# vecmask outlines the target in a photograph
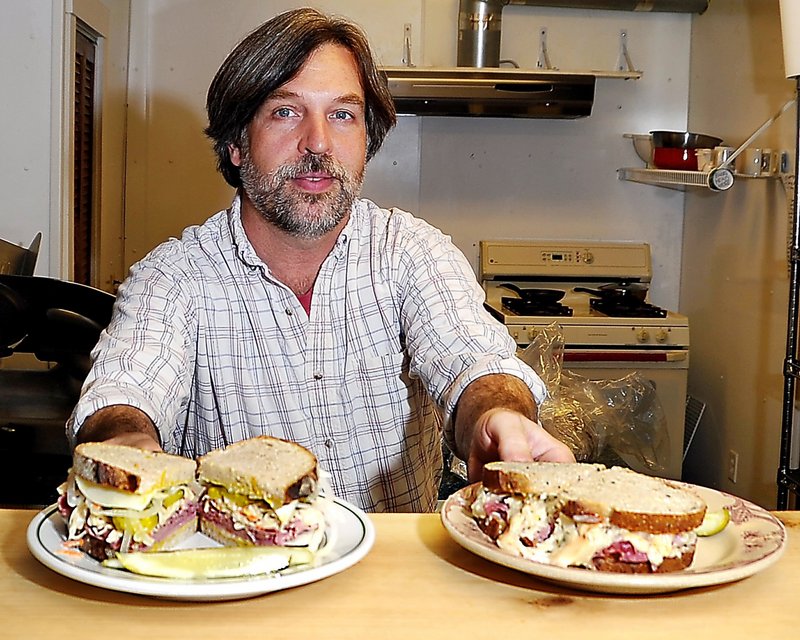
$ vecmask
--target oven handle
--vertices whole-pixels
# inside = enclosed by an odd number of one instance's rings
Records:
[[[685,361],[688,357],[688,352],[684,350],[668,351],[648,351],[644,350],[624,351],[582,351],[564,350],[563,357],[564,362],[676,362]]]

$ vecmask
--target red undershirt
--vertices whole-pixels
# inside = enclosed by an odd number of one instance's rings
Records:
[[[308,290],[305,294],[297,295],[299,301],[305,310],[310,317],[310,311],[313,288]]]

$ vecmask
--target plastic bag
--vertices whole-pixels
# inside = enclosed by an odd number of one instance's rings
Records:
[[[543,427],[570,447],[578,461],[627,466],[638,471],[664,475],[669,465],[669,436],[666,425],[666,417],[653,383],[635,371],[618,379],[592,380],[562,367],[564,346],[563,335],[556,323],[537,333],[532,342],[519,356],[541,376],[549,391],[549,397],[542,402],[539,408],[539,417]]]

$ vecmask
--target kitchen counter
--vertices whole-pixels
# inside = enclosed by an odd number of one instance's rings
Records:
[[[243,600],[220,602],[180,602],[133,595],[93,587],[63,577],[39,563],[28,551],[25,532],[35,510],[0,510],[0,595],[3,638],[94,638],[106,635],[117,640],[233,638],[458,638],[463,640],[500,635],[505,638],[673,638],[790,638],[797,634],[800,596],[800,512],[777,512],[787,528],[788,546],[780,561],[763,571],[740,582],[661,595],[611,596],[563,588],[489,562],[461,548],[449,537],[437,514],[371,514],[376,530],[375,546],[363,560],[346,571],[311,584]]]

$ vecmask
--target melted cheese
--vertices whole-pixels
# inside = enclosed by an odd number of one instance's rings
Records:
[[[153,496],[159,492],[155,491],[144,494],[136,494],[100,485],[76,476],[75,481],[79,489],[88,500],[104,507],[129,509],[139,511],[145,509],[152,500]]]
[[[608,523],[588,524],[581,523],[570,527],[563,527],[566,535],[563,541],[551,554],[550,563],[561,567],[578,566],[593,568],[592,560],[595,555],[616,542],[625,541],[630,543],[636,551],[646,554],[648,561],[655,567],[659,566],[665,558],[678,557],[695,543],[691,534],[652,534],[623,530]]]

